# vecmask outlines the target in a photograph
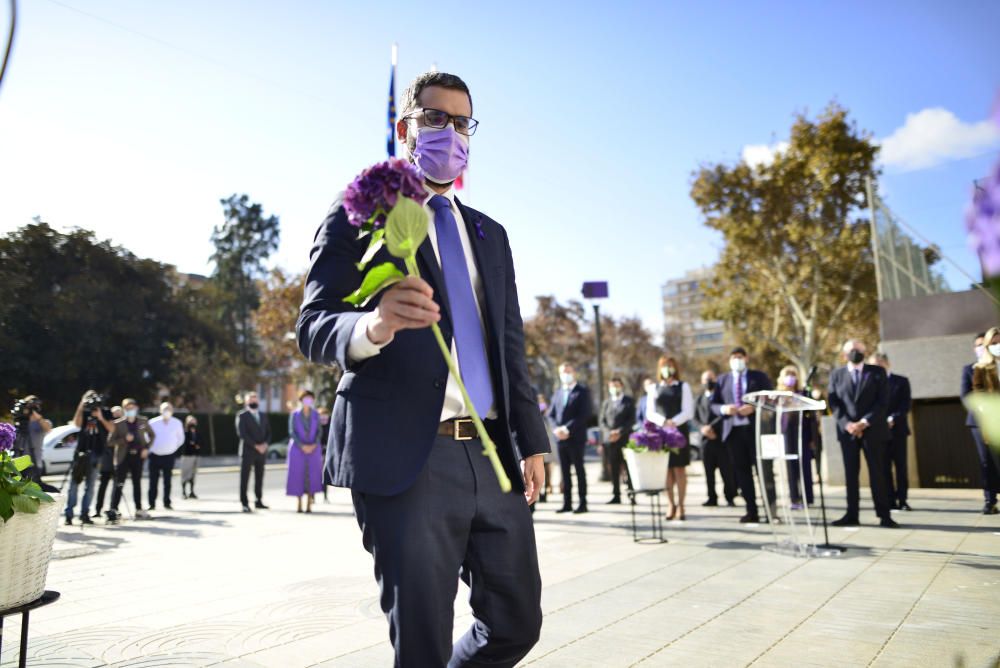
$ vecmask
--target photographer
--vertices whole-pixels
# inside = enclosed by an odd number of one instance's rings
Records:
[[[76,450],[71,468],[70,481],[65,512],[67,526],[72,525],[77,500],[79,484],[85,480],[85,487],[80,514],[81,524],[93,524],[89,514],[94,484],[96,480],[101,459],[107,446],[108,434],[114,427],[109,418],[110,414],[104,405],[104,398],[94,390],[88,390],[81,399],[73,419],[73,424],[80,429]]]
[[[95,515],[99,517],[104,506],[106,495],[106,491],[109,484],[113,479],[115,467],[114,466],[113,449],[106,444],[98,466],[100,475],[97,496]],[[111,408],[111,420],[112,424],[124,416],[124,412],[121,406],[117,405]]]
[[[33,464],[21,473],[27,479],[32,480],[41,484],[41,475],[44,464],[42,458],[44,437],[52,428],[51,422],[43,417],[41,413],[41,402],[37,396],[29,395],[16,402],[12,410],[16,431],[14,450],[15,456],[29,455]],[[45,491],[59,491],[49,485],[42,485]]]
[[[123,491],[123,487],[126,477],[131,476],[133,495],[137,518],[144,519],[150,516],[141,508],[141,479],[144,460],[148,457],[149,447],[154,442],[155,436],[146,419],[139,415],[138,404],[135,399],[127,398],[122,401],[125,416],[114,422],[114,428],[109,435],[108,446],[113,449],[113,461],[115,468],[115,485],[112,497],[111,507],[107,515],[109,523],[116,523],[119,517],[118,507]]]

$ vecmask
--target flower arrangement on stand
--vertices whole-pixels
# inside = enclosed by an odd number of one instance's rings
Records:
[[[647,421],[641,430],[631,434],[628,442],[625,447],[624,454],[634,491],[655,491],[664,489],[669,457],[669,453],[676,453],[687,446],[687,439],[679,430],[671,426],[659,426],[652,422]]]

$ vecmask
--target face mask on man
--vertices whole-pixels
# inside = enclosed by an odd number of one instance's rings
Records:
[[[850,351],[847,356],[849,362],[856,365],[862,363],[864,359],[864,354],[860,349],[855,348]]]
[[[617,399],[621,397],[622,391],[616,386],[612,386],[608,388],[609,397],[613,399]]]
[[[569,386],[573,384],[575,380],[575,376],[571,373],[567,373],[563,372],[564,373],[560,373],[560,380],[563,386]]]
[[[138,410],[133,408],[124,410],[125,418],[133,419],[138,416]]]
[[[259,406],[259,402],[255,401],[251,401],[246,405],[252,410],[257,410],[258,406]]]
[[[1000,344],[991,344],[987,348],[992,356],[996,357],[994,358],[1000,357]]]
[[[985,347],[981,345],[975,346],[974,351],[975,357],[977,361],[982,357],[985,351]]]
[[[456,180],[465,169],[468,161],[468,138],[455,131],[454,127],[450,124],[442,128],[416,127],[416,140],[413,155],[414,163],[421,176],[437,184],[447,184]]]
[[[718,383],[714,380],[710,380],[703,384],[705,385],[704,386],[706,391],[714,391]]]
[[[729,363],[731,370],[737,373],[742,373],[746,368],[746,360],[741,357],[735,357],[731,358]]]
[[[168,421],[172,418],[173,414],[174,413],[170,410],[166,410],[161,413],[161,414],[164,420]]]

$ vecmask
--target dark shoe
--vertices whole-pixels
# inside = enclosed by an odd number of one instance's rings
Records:
[[[270,508],[261,501],[256,501],[254,507],[258,509],[268,509]]]
[[[156,509],[156,504],[154,503],[150,503],[148,507],[148,510],[152,510],[151,511]]]
[[[621,500],[620,496],[613,496],[611,500],[608,501],[606,505],[617,505],[621,504]]]
[[[544,504],[547,500],[547,495],[543,493],[539,495],[539,502]],[[328,501],[325,496],[323,501],[328,502]]]
[[[168,510],[173,510],[172,505],[168,503],[164,505],[164,508]]]
[[[65,525],[68,526],[72,526],[73,524],[72,518],[70,517],[66,517],[65,521]]]
[[[186,500],[186,499],[190,498],[189,497],[186,491],[182,493],[182,498]]]
[[[561,513],[572,512],[572,507],[569,505],[563,505],[560,509],[555,512],[557,513]]]
[[[249,505],[247,504],[243,504],[242,507],[242,512],[247,513],[251,513],[252,511]]]
[[[588,509],[586,504],[582,504],[572,512],[574,513],[572,514],[580,514],[587,513]]]
[[[727,503],[727,507],[736,507],[736,504],[734,500],[728,500]]]
[[[755,514],[747,514],[740,518],[739,522],[742,524],[756,524],[760,523],[759,515]]]
[[[111,510],[106,512],[106,524],[116,524],[119,520],[119,515],[117,511]]]
[[[303,512],[302,508],[297,508],[297,513],[303,513]]]
[[[312,513],[312,512],[311,508],[308,508],[303,512],[308,513]]]
[[[881,519],[880,523],[880,527],[885,528],[900,528],[900,525],[891,518],[886,517],[886,518]]]
[[[1000,513],[995,502],[992,503],[986,502],[983,508],[983,515],[991,515]]]
[[[908,511],[912,511],[912,509],[907,502],[904,501],[900,503],[899,507],[901,510]]]
[[[94,523],[90,517],[85,515],[80,517],[81,524],[86,525],[93,525]]]
[[[857,518],[846,515],[839,519],[832,522],[830,525],[840,527],[856,527],[860,524]]]
[[[708,500],[702,504],[702,506],[707,507],[716,507],[719,505],[717,500],[715,499],[710,499]]]
[[[189,494],[189,498],[192,499],[197,499],[199,498],[193,491]]]

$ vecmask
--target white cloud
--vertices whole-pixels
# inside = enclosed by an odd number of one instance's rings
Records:
[[[887,137],[881,141],[881,160],[883,165],[906,171],[924,169],[952,160],[973,157],[1000,146],[1000,128],[989,120],[972,123],[963,122],[951,111],[938,107],[925,109],[907,115],[904,124]]]
[[[742,151],[742,158],[749,166],[754,167],[761,165],[770,165],[774,160],[777,153],[781,153],[788,149],[789,144],[786,140],[769,145],[764,144],[754,145],[745,145]]]

